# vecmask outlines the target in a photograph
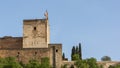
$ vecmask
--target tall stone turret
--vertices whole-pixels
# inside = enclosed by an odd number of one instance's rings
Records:
[[[23,30],[23,48],[48,48],[48,45],[50,41],[50,37],[49,39],[50,35],[49,31],[50,33],[49,29],[50,30],[49,28],[48,17],[48,13],[46,10],[45,17],[47,18],[43,19],[36,19],[24,20],[23,23],[24,21]]]

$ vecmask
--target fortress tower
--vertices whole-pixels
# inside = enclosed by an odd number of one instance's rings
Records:
[[[49,29],[50,31],[49,26],[48,19],[48,15],[47,10],[45,14],[44,14],[46,18],[44,19],[40,19],[26,20],[22,21],[24,22],[23,27],[23,48],[48,48],[48,45],[50,41],[50,37],[49,39],[50,35],[49,31],[50,33]]]
[[[24,20],[23,23],[23,37],[15,37],[9,36],[1,37],[0,40],[0,56],[1,58],[8,57],[15,57],[18,62],[28,63],[30,61],[28,60],[34,59],[39,61],[40,63],[42,59],[42,58],[46,57],[49,58],[50,64],[52,67],[53,68],[61,68],[62,62],[62,44],[60,44],[54,43],[56,44],[50,43],[50,32],[48,20],[48,14],[46,10],[45,17],[44,19],[34,19]]]

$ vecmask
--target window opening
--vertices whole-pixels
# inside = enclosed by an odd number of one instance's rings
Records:
[[[38,52],[35,52],[35,56],[37,53]]]
[[[55,51],[58,52],[58,49]]]
[[[36,30],[36,27],[34,27],[34,30]]]
[[[17,53],[20,54],[20,52]]]

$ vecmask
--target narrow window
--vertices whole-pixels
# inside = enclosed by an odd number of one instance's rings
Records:
[[[17,56],[15,57],[19,58],[20,54],[20,52],[17,52]]]
[[[38,52],[35,52],[35,56],[37,53]]]
[[[18,52],[18,56],[20,53],[21,52]]]
[[[55,51],[58,52],[58,49]]]
[[[34,27],[34,30],[36,30],[36,27]]]

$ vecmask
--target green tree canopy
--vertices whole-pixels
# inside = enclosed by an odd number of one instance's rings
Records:
[[[101,59],[101,61],[111,61],[111,58],[108,56],[103,56]]]
[[[18,62],[17,63],[14,57],[7,57],[5,58],[0,58],[0,68],[23,68]]]
[[[107,68],[120,68],[120,64],[116,64],[118,65],[111,65]]]
[[[79,59],[82,60],[82,54],[81,50],[82,52],[81,48],[81,44],[80,42],[78,46],[73,46],[71,52],[71,60],[74,60],[73,55],[74,57],[77,53],[79,55]]]
[[[41,59],[41,64],[40,68],[50,68],[51,66],[50,65],[49,58],[47,57]]]
[[[79,43],[79,59],[83,60],[82,59],[82,52],[81,43]]]
[[[28,64],[25,65],[25,68],[39,68],[40,67],[40,63],[36,60],[30,60]]]
[[[94,58],[89,58],[87,59],[81,60],[77,60],[75,63],[76,67],[79,68],[103,68],[103,67],[98,65],[96,59]]]
[[[16,58],[12,57],[7,57],[5,58],[0,58],[0,68],[50,68],[51,66],[50,65],[49,58],[45,57],[41,59],[41,62],[33,59],[34,60],[30,60],[29,63],[25,64],[21,63],[23,62],[18,62],[17,63]]]
[[[73,62],[74,61],[79,60],[79,54],[74,54],[72,57]]]
[[[72,60],[74,59],[72,58],[75,53],[76,53],[75,46],[72,47],[71,59]]]
[[[30,60],[28,64],[25,65],[25,68],[50,68],[49,58],[45,57],[41,59],[41,62],[40,62],[36,60]]]
[[[65,54],[63,52],[62,59],[63,60],[65,60]]]

